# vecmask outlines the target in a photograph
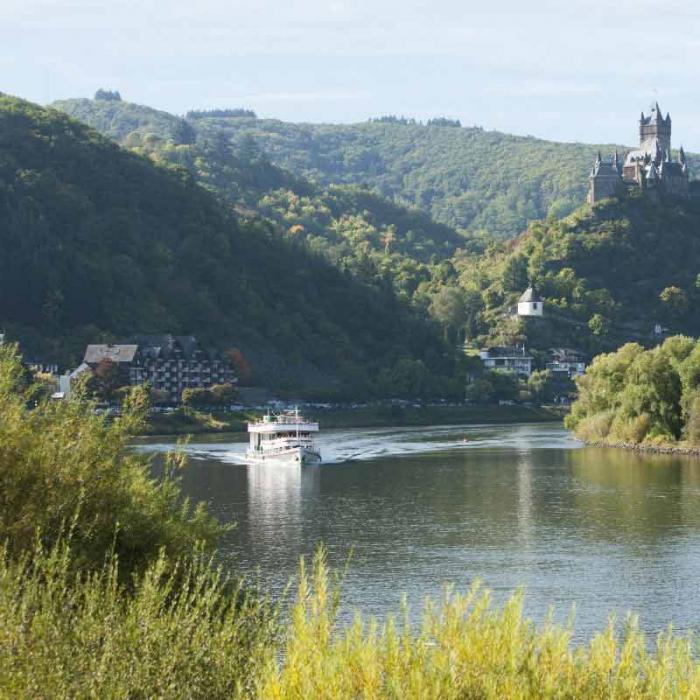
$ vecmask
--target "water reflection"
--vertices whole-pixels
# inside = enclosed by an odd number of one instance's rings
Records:
[[[318,466],[284,465],[264,465],[250,465],[246,466],[248,506],[247,520],[256,524],[249,533],[251,539],[257,539],[259,543],[279,547],[288,548],[300,539],[304,523],[302,512],[303,503],[313,498],[318,493],[320,480],[320,470]]]
[[[681,536],[700,527],[699,493],[700,489],[700,460],[668,455],[641,455],[627,451],[590,448],[569,453],[567,459],[575,482],[572,490],[578,510],[585,521],[590,535],[602,540],[622,541],[631,547],[649,543],[667,542],[669,537]]]
[[[579,447],[562,428],[554,426],[476,426],[462,427],[326,432],[321,447],[332,463],[316,467],[248,467],[239,463],[243,445],[223,442],[189,446],[195,458],[185,477],[185,489],[195,498],[207,500],[221,520],[238,523],[222,545],[237,571],[258,572],[264,583],[279,591],[296,571],[299,555],[310,556],[320,541],[328,546],[332,565],[342,566],[351,547],[355,552],[344,589],[346,607],[381,614],[397,607],[403,591],[417,607],[425,594],[438,595],[445,580],[466,589],[475,577],[483,580],[500,600],[522,583],[527,589],[527,611],[540,620],[552,604],[564,621],[572,604],[577,603],[577,630],[581,638],[604,624],[611,610],[622,616],[628,609],[641,613],[644,628],[655,633],[672,620],[679,629],[696,626],[700,618],[700,461]]]

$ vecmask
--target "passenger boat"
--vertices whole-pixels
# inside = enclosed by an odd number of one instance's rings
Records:
[[[248,432],[250,436],[250,442],[246,455],[247,461],[252,463],[307,464],[317,464],[321,462],[321,454],[314,444],[313,435],[319,431],[318,423],[308,421],[300,415],[298,408],[291,411],[282,412],[277,414],[269,413],[260,420],[248,423]]]

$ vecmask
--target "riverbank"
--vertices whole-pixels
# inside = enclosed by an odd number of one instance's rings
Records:
[[[652,454],[662,454],[684,456],[688,456],[700,458],[700,447],[693,447],[681,445],[665,444],[630,443],[622,442],[594,441],[587,441],[583,441],[588,447],[600,447],[620,449]]]
[[[566,411],[560,407],[504,406],[416,406],[378,405],[358,408],[308,409],[309,417],[319,421],[323,428],[364,428],[401,426],[421,426],[459,424],[531,423],[561,421]],[[147,436],[245,432],[247,422],[260,416],[260,411],[253,409],[235,412],[208,413],[182,408],[170,413],[151,414],[146,429],[141,433]]]

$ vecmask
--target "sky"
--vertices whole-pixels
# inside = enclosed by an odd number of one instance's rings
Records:
[[[90,97],[99,87],[119,90],[124,99],[180,114],[192,109],[247,107],[264,117],[313,122],[355,122],[386,113],[424,119],[437,116],[459,118],[463,124],[555,140],[631,144],[636,143],[638,114],[656,100],[673,116],[673,143],[700,152],[700,3],[696,0],[481,0],[432,0],[247,0],[0,0],[0,91],[44,104],[68,97]]]

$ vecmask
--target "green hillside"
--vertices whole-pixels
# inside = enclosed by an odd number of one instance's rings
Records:
[[[695,282],[700,269],[700,218],[697,201],[652,203],[638,195],[590,208],[582,204],[589,160],[597,147],[543,142],[451,126],[425,126],[393,120],[349,126],[292,125],[249,117],[200,112],[187,118],[195,134],[193,143],[179,144],[160,125],[164,114],[137,105],[85,100],[60,103],[107,133],[125,133],[114,125],[121,120],[137,127],[121,141],[158,162],[182,164],[207,188],[236,207],[250,206],[249,215],[273,221],[284,240],[303,241],[308,249],[324,256],[338,268],[377,289],[391,289],[419,313],[429,313],[440,324],[444,337],[454,343],[464,338],[477,344],[525,342],[537,348],[572,346],[594,353],[632,339],[649,344],[655,324],[679,332],[700,332]],[[441,181],[443,194],[459,172],[474,183],[489,170],[492,180],[478,198],[487,210],[516,190],[530,208],[517,227],[529,225],[528,233],[498,244],[487,236],[464,236],[420,213],[353,185],[316,185],[298,176],[300,172],[323,179],[309,164],[316,161],[348,183],[369,171],[368,160],[336,157],[339,152],[348,153],[360,143],[358,134],[386,155],[383,166],[374,168],[377,182],[388,183],[394,171],[386,164],[403,162],[404,184],[420,176]],[[508,312],[530,280],[535,280],[547,299],[548,317],[539,321],[514,320]],[[550,211],[581,207],[568,217],[535,219],[544,213],[542,191],[552,195]],[[269,172],[270,167],[285,180],[256,176],[255,186],[241,184],[241,173]],[[267,154],[295,170],[293,175],[269,163]],[[530,179],[517,174],[526,162],[539,164],[528,169]],[[404,195],[383,185],[387,195],[401,200]],[[242,165],[237,169],[227,165],[229,158]],[[454,165],[467,157],[461,170]],[[424,166],[428,161],[443,172]],[[282,153],[297,155],[285,161]],[[171,124],[182,120],[169,116]]]
[[[461,258],[455,262],[457,274],[452,284],[471,301],[471,336],[482,342],[494,341],[525,342],[534,347],[569,346],[578,347],[591,353],[612,349],[631,339],[647,345],[657,341],[652,332],[657,324],[671,332],[700,335],[700,201],[697,197],[687,200],[653,201],[641,193],[634,193],[622,201],[608,200],[592,207],[584,206],[569,217],[558,221],[534,222],[527,233],[516,241],[493,248],[482,258]],[[546,301],[546,314],[544,319],[514,320],[506,314],[530,280],[534,280]]]
[[[568,214],[584,201],[590,168],[597,152],[610,153],[617,147],[623,153],[625,146],[557,143],[529,137],[520,137],[474,127],[427,125],[388,120],[347,125],[299,124],[249,118],[198,117],[190,120],[199,133],[224,132],[234,144],[252,138],[274,163],[322,184],[362,184],[395,201],[422,209],[437,221],[472,232],[484,230],[499,238],[510,238],[524,231],[531,220]],[[635,126],[634,115],[630,119],[631,131]],[[694,166],[698,158],[692,157],[690,166]]]
[[[239,346],[249,355],[259,381],[276,386],[332,389],[358,394],[446,390],[434,377],[450,368],[435,330],[400,302],[390,290],[357,282],[288,237],[282,237],[265,220],[240,220],[202,189],[183,168],[157,166],[142,157],[123,150],[94,131],[56,111],[46,109],[3,95],[0,100],[0,319],[11,337],[19,337],[27,349],[67,362],[76,361],[86,342],[140,332],[194,333],[221,346]]]
[[[197,118],[192,123],[203,133],[215,130],[226,133],[233,142],[252,137],[274,163],[323,184],[338,183],[367,185],[385,197],[422,209],[438,221],[470,231],[485,230],[499,237],[512,237],[525,229],[529,220],[571,211],[585,196],[586,178],[597,147],[581,145],[565,145],[471,128],[380,122],[345,125],[292,124],[279,121],[238,118]]]
[[[251,137],[232,142],[225,133],[207,128],[201,130],[196,119],[186,143],[178,137],[183,122],[180,118],[143,106],[122,101],[74,100],[56,104],[124,146],[161,164],[183,166],[203,186],[244,216],[272,222],[282,237],[305,244],[343,271],[378,288],[391,287],[404,299],[411,299],[420,285],[432,276],[431,267],[448,259],[459,249],[482,250],[486,242],[483,237],[465,237],[416,208],[407,208],[356,185],[320,186],[271,164]]]
[[[584,199],[587,174],[598,147],[578,144],[558,144],[531,138],[522,138],[475,128],[405,123],[400,120],[387,120],[348,125],[299,124],[242,116],[222,116],[216,112],[191,113],[187,120],[126,102],[78,99],[59,101],[53,105],[131,148],[151,134],[176,141],[189,125],[201,140],[214,141],[224,136],[238,154],[256,147],[277,165],[298,176],[306,177],[323,186],[334,184],[361,184],[393,201],[422,209],[439,222],[471,231],[486,230],[500,237],[512,237],[525,229],[529,220],[571,211]]]

